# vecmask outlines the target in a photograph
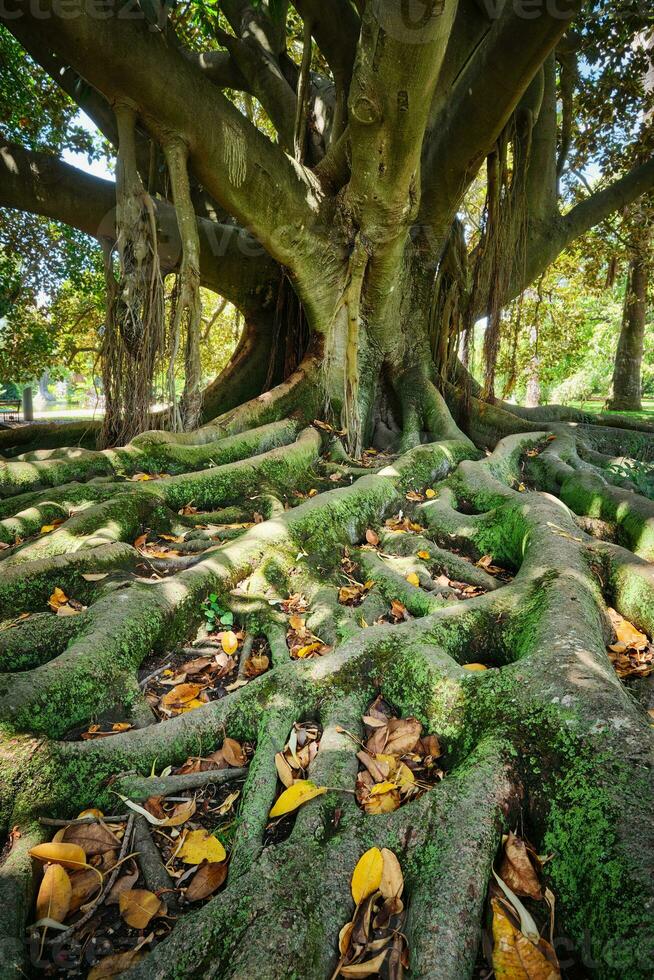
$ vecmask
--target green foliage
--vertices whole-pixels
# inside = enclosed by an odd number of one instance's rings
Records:
[[[219,598],[217,594],[210,594],[206,600],[202,603],[202,610],[207,622],[207,626],[212,630],[218,626],[232,627],[234,622],[234,617],[232,612],[223,608],[220,603]]]
[[[622,463],[614,463],[607,467],[608,472],[629,480],[636,486],[637,492],[654,500],[654,464],[638,458]]]

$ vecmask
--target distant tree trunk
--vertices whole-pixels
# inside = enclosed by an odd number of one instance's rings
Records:
[[[612,410],[621,411],[638,411],[642,409],[641,394],[641,369],[643,356],[649,274],[648,257],[641,252],[630,259],[622,322],[615,362],[612,385],[612,395],[607,406]]]

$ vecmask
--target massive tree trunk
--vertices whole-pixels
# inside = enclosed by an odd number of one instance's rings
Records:
[[[612,383],[612,393],[609,400],[609,409],[616,411],[640,411],[642,407],[642,394],[641,375],[647,312],[650,259],[649,255],[641,253],[630,260],[628,269],[622,321],[615,361]]]
[[[132,801],[189,793],[189,783],[165,772],[237,738],[254,748],[229,837],[229,876],[217,896],[187,916],[176,888],[170,903],[180,911],[171,934],[128,972],[129,977],[325,978],[340,970],[339,933],[354,912],[349,880],[358,858],[372,846],[394,850],[404,872],[407,935],[413,976],[451,980],[479,975],[487,889],[505,831],[519,829],[546,855],[545,880],[555,898],[557,942],[580,972],[639,980],[650,975],[653,946],[651,727],[647,713],[617,677],[607,653],[610,605],[651,637],[654,627],[654,505],[609,467],[615,455],[631,456],[654,444],[653,431],[487,402],[455,360],[465,326],[533,278],[566,242],[652,184],[654,166],[646,164],[562,217],[556,206],[556,123],[552,51],[578,9],[574,3],[525,19],[510,4],[491,19],[479,3],[334,2],[329,14],[314,0],[295,3],[331,68],[330,84],[310,84],[311,130],[298,142],[298,77],[269,6],[230,1],[220,5],[235,35],[219,33],[226,52],[182,53],[173,36],[129,18],[55,17],[46,22],[30,14],[7,23],[35,55],[51,48],[107,103],[131,93],[144,131],[187,152],[195,192],[239,220],[198,218],[199,278],[236,303],[248,325],[230,366],[203,397],[204,425],[189,432],[147,431],[115,449],[39,448],[0,463],[0,599],[7,629],[0,630],[1,826],[15,829],[0,868],[0,976],[13,980],[26,970],[25,925],[34,919],[31,847],[44,837],[43,818],[66,820],[89,806],[113,810],[117,791]],[[356,803],[357,745],[369,707],[377,696],[444,742],[444,779],[394,812],[367,813]],[[171,662],[187,664],[207,596],[236,618],[242,662],[215,697],[167,720],[155,720],[136,681]],[[112,188],[41,156],[6,147],[3,202],[58,215],[88,231],[114,229]],[[313,721],[322,736],[308,775],[324,791],[274,834],[265,832],[279,788],[275,758],[297,722]],[[463,194],[486,158],[501,155],[501,187],[480,250],[469,267],[456,215]],[[164,200],[155,201],[162,269],[179,269],[187,229]],[[268,140],[216,89],[217,83],[254,93],[279,132],[279,146]],[[93,721],[132,720],[135,728],[94,741],[75,737]],[[55,587],[86,607],[76,616],[45,613]],[[269,669],[250,678],[246,668],[253,638],[264,643]],[[93,946],[64,933],[61,954],[94,959]],[[499,247],[527,236],[523,262],[508,261]],[[135,838],[144,869],[152,840],[141,829]],[[291,635],[298,627],[313,637],[297,654]],[[360,605],[349,605],[340,588],[353,583]],[[157,555],[143,547],[145,533],[159,542]],[[381,975],[402,976],[390,956]],[[169,891],[158,865],[154,891]],[[312,138],[305,165],[294,152]],[[509,146],[520,166],[508,175]],[[528,186],[541,192],[521,207]],[[189,217],[184,180],[177,188]]]

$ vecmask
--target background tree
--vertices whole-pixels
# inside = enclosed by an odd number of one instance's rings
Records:
[[[378,0],[215,5],[102,5],[82,0],[70,12],[5,0],[4,24],[24,49],[94,120],[116,151],[116,182],[99,180],[12,136],[0,150],[2,204],[64,222],[102,241],[108,298],[103,358],[109,410],[103,438],[112,444],[149,423],[152,377],[184,357],[186,390],[178,405],[160,423],[177,430],[197,415],[200,286],[215,290],[244,316],[245,330],[226,370],[203,394],[199,429],[140,432],[128,445],[96,451],[57,447],[72,431],[18,430],[3,443],[9,454],[0,471],[0,597],[7,617],[44,610],[54,585],[84,602],[82,628],[20,621],[12,630],[0,692],[7,824],[22,830],[0,872],[2,948],[8,976],[21,969],[23,914],[31,880],[27,850],[39,834],[38,816],[110,799],[104,781],[126,772],[178,765],[229,735],[257,743],[233,838],[228,886],[131,970],[131,976],[331,976],[339,965],[339,931],[352,912],[349,871],[372,843],[395,850],[406,873],[408,943],[416,976],[473,976],[488,880],[503,829],[525,822],[542,852],[556,855],[547,870],[562,928],[580,955],[586,937],[597,975],[641,978],[649,973],[654,931],[644,912],[652,901],[651,728],[646,712],[619,683],[605,648],[614,638],[606,603],[652,635],[654,511],[629,477],[610,469],[618,452],[634,467],[654,436],[646,424],[560,409],[521,409],[495,399],[503,311],[572,242],[652,189],[654,160],[613,167],[602,189],[565,191],[560,173],[569,153],[572,110],[568,58],[586,45],[624,112],[643,98],[643,10],[573,2],[483,5],[471,0]],[[207,594],[225,604],[249,638],[265,642],[270,669],[235,686],[175,718],[97,741],[67,741],[63,736],[118,707],[141,723],[144,704],[133,675],[151,652],[167,654],[192,638]],[[404,807],[367,815],[352,796],[359,761],[349,738],[378,693],[447,745],[448,773],[440,786]],[[302,809],[285,839],[273,845],[264,834],[278,782],[274,759],[296,720],[317,718],[322,738],[310,777],[324,792]],[[477,386],[456,355],[485,316],[483,385]],[[297,593],[307,608],[308,649],[294,647],[292,623],[277,610]],[[460,211],[481,169],[484,205],[475,237]],[[607,122],[611,104],[595,130],[606,156],[636,137]],[[180,554],[144,559],[134,541],[173,533]],[[343,574],[361,583],[360,607],[342,600]],[[164,279],[176,275],[172,316],[166,316]],[[491,560],[509,572],[500,582],[485,570]],[[389,953],[388,975],[402,975]]]

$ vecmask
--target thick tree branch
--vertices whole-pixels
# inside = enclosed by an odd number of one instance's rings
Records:
[[[228,88],[253,94],[251,87],[228,51],[216,50],[211,50],[204,52],[198,52],[187,50],[182,50],[184,57],[197,68],[214,84],[221,88]]]
[[[605,219],[611,214],[631,203],[643,194],[651,191],[654,186],[654,157],[645,163],[635,168],[605,189],[594,194],[577,205],[560,219],[565,237],[565,246]]]
[[[36,213],[65,223],[99,239],[113,239],[115,232],[115,185],[111,182],[92,176],[49,155],[26,150],[14,144],[0,144],[0,206]],[[221,294],[236,306],[246,311],[260,307],[263,295],[279,277],[279,269],[253,237],[240,228],[203,219],[197,219],[201,245],[200,270],[203,285]],[[174,207],[161,201],[156,201],[160,257],[164,270],[171,271],[177,267],[181,256],[181,244]]]
[[[352,174],[347,198],[366,239],[377,243],[398,240],[415,216],[418,202],[420,153],[432,95],[438,78],[456,9],[455,0],[446,0],[445,4],[432,0],[425,4],[419,21],[406,25],[397,4],[387,1],[368,5],[364,15],[359,46],[349,98]]]
[[[58,17],[54,2],[43,5],[52,15],[45,19],[33,17],[22,0],[9,0],[4,12],[10,30],[16,16],[28,18],[32,34],[48,44],[112,102],[119,98],[133,100],[147,124],[150,115],[159,128],[169,128],[187,142],[195,175],[222,206],[242,224],[249,227],[274,257],[295,268],[301,244],[309,242],[308,228],[319,206],[319,187],[306,169],[298,166],[262,134],[160,33],[149,31],[146,22],[116,16],[99,18],[93,16],[92,0],[80,0],[75,16]],[[286,226],[279,229],[279,214],[285,214]],[[175,79],[175,86],[167,84],[170,77]]]
[[[277,33],[273,29],[268,17],[260,10],[255,11],[250,4],[241,0],[224,0],[222,8],[237,37],[221,32],[219,40],[227,49],[233,62],[247,82],[249,90],[257,98],[268,114],[279,135],[282,146],[290,153],[293,149],[293,135],[296,110],[296,96],[280,68]]]
[[[319,48],[323,53],[332,72],[337,88],[348,90],[355,60],[361,24],[359,16],[350,0],[330,0],[330,4],[325,4],[323,0],[294,0],[293,5],[304,20],[311,23],[313,36]]]
[[[420,223],[433,227],[436,242],[444,240],[460,200],[515,108],[530,82],[578,11],[581,0],[565,0],[554,9],[544,4],[535,17],[525,18],[523,11],[508,3],[506,11],[494,24],[480,45],[473,59],[469,60],[459,76],[448,100],[432,129],[432,136],[423,154],[423,187]]]

